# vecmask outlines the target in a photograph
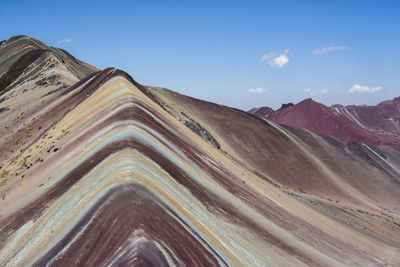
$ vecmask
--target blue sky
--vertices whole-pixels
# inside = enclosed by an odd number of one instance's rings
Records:
[[[42,40],[48,44],[66,49],[75,56],[99,68],[113,66],[125,70],[140,83],[164,87],[195,97],[243,109],[266,105],[277,109],[283,102],[297,102],[309,97],[325,104],[374,104],[400,95],[400,1],[320,1],[84,1],[12,1],[2,3],[0,11],[0,40],[19,34],[25,34]]]

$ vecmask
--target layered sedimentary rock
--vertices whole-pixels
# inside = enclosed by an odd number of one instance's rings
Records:
[[[262,110],[262,108],[248,110],[248,112],[257,116],[279,123],[298,128],[304,128],[319,133],[340,138],[347,143],[356,142],[381,146],[389,145],[400,145],[400,99],[396,98],[389,101],[385,101],[375,106],[359,106],[353,105],[349,106],[335,105],[328,107],[311,99],[304,100],[295,105],[291,104],[283,105],[279,110],[266,113],[257,113],[257,110]]]
[[[102,266],[106,265],[169,266],[339,266],[400,265],[400,207],[400,151],[398,147],[378,147],[357,143],[349,145],[340,140],[301,129],[295,129],[261,119],[239,110],[195,99],[164,89],[140,85],[124,72],[113,68],[92,72],[75,84],[56,91],[46,96],[44,103],[40,101],[42,94],[33,95],[23,114],[12,103],[21,97],[14,87],[7,92],[15,94],[14,101],[9,100],[8,110],[0,114],[4,123],[10,119],[22,125],[5,131],[8,135],[0,144],[2,160],[1,170],[0,231],[0,265],[19,266]],[[42,92],[54,90],[37,85]]]
[[[375,106],[369,106],[365,105],[361,106],[353,105],[346,106],[336,105],[332,106],[332,109],[346,117],[351,120],[357,124],[361,127],[367,130],[378,134],[382,134],[390,136],[399,137],[400,135],[400,97],[397,97],[391,100],[384,101]]]

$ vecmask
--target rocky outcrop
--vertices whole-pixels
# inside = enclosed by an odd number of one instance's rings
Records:
[[[255,115],[255,116],[264,117],[271,113],[275,112],[274,111],[272,108],[268,107],[261,107],[257,108],[253,108],[248,111],[248,113]]]

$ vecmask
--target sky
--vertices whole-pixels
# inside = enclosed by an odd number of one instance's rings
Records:
[[[400,1],[379,0],[375,1],[337,0],[333,1],[206,1],[3,1],[0,11],[0,41],[15,35],[24,34],[39,39],[52,46],[63,48],[76,57],[98,68],[117,67],[127,72],[137,81],[143,84],[164,87],[194,97],[246,110],[253,107],[268,106],[277,109],[283,103],[296,103],[306,98],[311,98],[326,105],[339,104],[373,105],[400,95]]]

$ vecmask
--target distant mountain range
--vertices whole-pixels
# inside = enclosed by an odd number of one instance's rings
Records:
[[[387,145],[400,145],[400,96],[391,100],[384,101],[375,106],[357,105],[344,106],[340,105],[335,105],[328,107],[311,99],[306,99],[295,105],[291,104],[282,105],[280,109],[275,111],[268,107],[254,108],[247,112],[263,118],[290,126],[294,127],[307,129],[319,133],[341,138],[347,143],[356,142],[380,146]]]
[[[0,266],[400,266],[400,151],[398,131],[399,98],[383,102],[375,107],[339,106],[328,107],[308,99],[296,104],[285,104],[277,112],[269,108],[254,109],[249,113],[233,108],[193,98],[167,89],[139,84],[126,72],[111,67],[100,70],[75,58],[67,52],[27,36],[15,36],[0,43]]]

